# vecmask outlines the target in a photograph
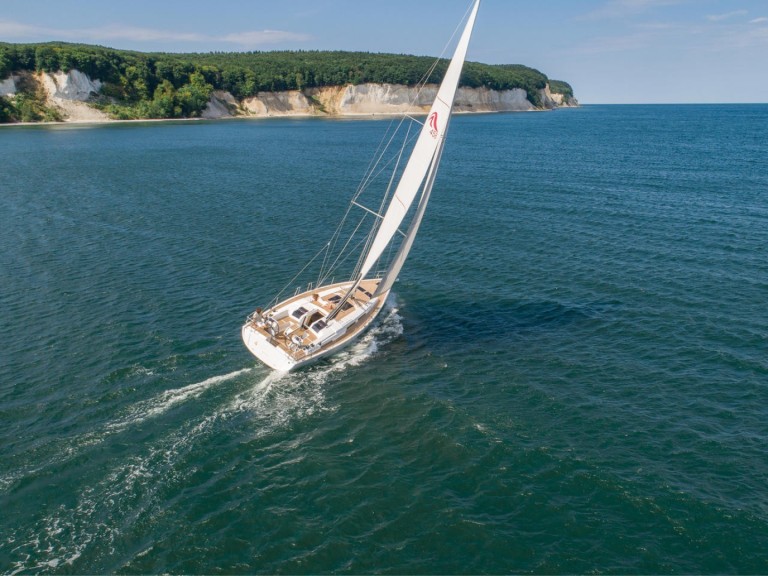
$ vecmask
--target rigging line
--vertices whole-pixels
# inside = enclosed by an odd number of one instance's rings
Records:
[[[371,180],[381,172],[375,172],[378,165],[394,139],[402,124],[402,118],[396,128],[392,130],[393,119],[387,129],[383,134],[376,151],[372,157],[360,183],[358,185],[350,203],[347,208],[345,214],[332,237],[333,243],[332,252],[335,246],[336,237],[339,233],[352,207],[352,202],[358,199],[360,195],[364,192]],[[390,132],[392,132],[387,142],[382,146]]]
[[[376,171],[384,155],[390,147],[394,138],[400,130],[399,125],[381,152],[372,167],[368,172],[359,186],[357,191],[348,205],[345,214],[331,238],[330,245],[329,254],[336,252],[336,245],[340,238],[343,227],[354,205],[363,206],[355,202],[367,188],[371,181],[375,180],[380,174],[386,170],[393,161],[395,157],[387,161],[381,168]],[[403,154],[401,149],[400,155]]]
[[[376,178],[394,162],[395,166],[392,169],[386,190],[382,197],[378,213],[361,204],[354,199],[350,202],[350,207],[347,211],[354,205],[377,218],[365,238],[365,248],[361,251],[355,271],[361,267],[366,253],[378,230],[379,221],[383,218],[382,213],[388,201],[393,189],[393,184],[406,149],[412,140],[411,131],[412,124],[409,124],[399,151],[397,155],[393,155],[372,178]],[[318,278],[318,282],[322,283],[327,278],[344,262],[348,259],[346,253],[350,243],[357,234],[365,219],[365,214],[352,232],[332,263],[328,264],[328,260],[332,254],[336,254],[336,244],[341,238],[340,232],[333,237],[333,246],[329,249]],[[391,140],[387,145],[388,149],[391,144]],[[400,126],[397,132],[401,132]],[[357,246],[363,243],[360,241]]]
[[[459,28],[457,27],[444,47],[440,55],[433,62],[422,77],[415,85],[416,93],[408,105],[412,108],[414,108],[418,99],[426,85],[429,79],[436,69],[441,60],[446,60],[445,55],[455,36]],[[464,17],[466,19],[466,11]],[[412,120],[419,121],[412,118]]]
[[[406,148],[410,143],[411,141],[409,137],[411,125],[409,125],[403,140],[403,142],[397,155],[391,158],[385,167],[388,167],[393,161],[395,164],[393,168],[384,194],[381,200],[379,208],[379,213],[382,213],[385,206],[388,202],[395,178],[398,173],[399,166]],[[383,168],[380,172],[383,172]]]
[[[416,84],[416,94],[409,104],[411,107],[415,106],[417,100],[427,83],[429,78],[434,72],[441,60],[445,60],[447,59],[446,55],[453,44],[455,39],[459,32],[463,27],[473,7],[474,2],[470,2],[468,5],[462,18],[455,28],[453,32],[443,48],[439,56],[434,61],[428,70]]]
[[[408,145],[415,139],[415,135],[411,136],[411,132],[412,124],[409,124],[398,153],[397,155],[393,155],[375,174],[370,177],[371,181],[387,170],[394,161],[396,165],[392,170],[386,190],[382,197],[379,208],[379,214],[358,203],[353,198],[348,208],[347,215],[353,204],[375,214],[379,219],[374,224],[368,234],[369,240],[365,250],[360,255],[361,261],[364,257],[368,246],[377,232],[381,217],[380,215],[383,211],[389,199],[392,188],[393,181],[397,174],[399,164]],[[334,238],[334,242],[332,247],[329,252],[335,252],[336,243],[340,237],[340,231],[339,236]],[[388,148],[392,145],[390,141]],[[397,131],[400,132],[400,126]]]
[[[383,212],[385,206],[389,201],[393,189],[393,185],[397,174],[399,166],[406,148],[410,140],[409,138],[412,124],[409,124],[403,143],[397,156],[396,162],[391,174],[385,193],[382,198],[379,208],[379,213]],[[380,226],[382,220],[377,220],[371,228],[364,248],[360,254],[356,268],[356,271],[360,269],[374,240]]]
[[[371,214],[375,217],[380,219],[384,216],[376,212],[353,200],[352,203],[353,204],[358,207]]]
[[[356,252],[359,247],[361,246],[365,239],[366,238],[361,238],[358,242],[351,250],[346,251],[346,253],[339,253],[339,259],[343,255],[345,256],[340,261],[337,257],[337,262],[333,264],[340,266],[346,262],[349,258],[352,253]],[[350,277],[351,280],[356,276],[357,272],[357,266],[353,273]],[[327,276],[320,281],[323,283],[326,281],[328,276]]]
[[[360,184],[357,192],[353,199],[357,199],[368,186],[370,182],[376,178],[379,174],[385,170],[392,160],[387,161],[381,169],[378,169],[379,165],[383,160],[385,155],[392,145],[393,142],[400,132],[406,118],[402,117],[398,123],[397,127],[393,130],[391,135],[385,146],[378,155],[375,161],[370,167]]]
[[[341,236],[341,232],[356,201],[369,184],[372,181],[388,168],[395,159],[401,157],[407,142],[404,142],[398,155],[391,158],[377,171],[373,172],[369,171],[364,180],[360,185],[357,192],[348,205],[344,216],[334,232],[330,241],[329,255],[336,251],[336,246]],[[390,147],[394,138],[400,130],[403,120],[392,135],[373,166],[374,171],[381,162],[382,157]],[[324,264],[321,268],[321,275],[324,270],[327,260],[324,260]],[[405,137],[410,133],[410,125]],[[386,197],[382,201],[382,208],[386,199]],[[331,269],[335,268],[335,264],[331,264]],[[346,245],[342,250],[346,249]]]
[[[401,117],[397,123],[397,126],[393,127],[397,118],[393,117],[390,122],[380,141],[378,146],[369,163],[368,169],[364,173],[361,183],[359,184],[355,198],[366,188],[366,183],[378,164],[381,160],[399,131],[403,121]]]
[[[322,277],[317,280],[319,284],[323,283],[330,275],[333,272],[347,259],[349,254],[347,249],[349,245],[366,219],[367,215],[363,215],[359,222],[348,238],[345,244],[336,256],[335,260],[333,262],[324,273]]]
[[[365,188],[372,175],[375,168],[381,160],[403,123],[407,119],[422,125],[424,123],[415,118],[409,113],[405,113],[400,119],[396,128],[392,130],[393,120],[391,122],[379,143],[377,150],[373,157],[365,176],[354,198],[356,200]],[[427,83],[430,77],[434,72],[441,60],[446,60],[445,56],[463,25],[472,9],[473,3],[470,1],[461,20],[454,29],[450,37],[444,46],[440,54],[434,61],[416,84],[416,93],[409,103],[409,108],[414,108],[418,99]],[[391,129],[392,135],[382,151],[382,144]]]
[[[273,299],[270,303],[269,307],[271,307],[279,302],[279,298],[282,293],[291,285],[322,252],[328,248],[328,243],[326,243],[315,255],[278,293]]]
[[[361,228],[367,217],[367,214],[363,214],[363,216],[357,224],[355,228],[349,236],[342,249],[338,251],[334,260],[328,268],[328,270],[325,274],[324,278],[326,278],[340,267],[340,260],[343,262],[348,257],[344,254],[348,252],[347,248],[357,234],[357,231]]]
[[[344,259],[339,263],[342,264],[349,258],[349,256],[353,253],[357,252],[357,249],[362,245],[366,238],[362,238],[354,248],[353,250],[348,251]],[[360,265],[356,265],[356,266],[353,272],[352,278],[356,277],[359,271]]]
[[[377,167],[382,161],[386,152],[399,132],[406,120],[417,123],[423,127],[423,122],[413,117],[412,113],[405,113],[400,118],[395,128],[393,130],[394,119],[392,119],[380,142],[358,187],[356,192],[353,197],[353,200],[357,200],[367,187],[371,181],[383,171],[391,162],[387,162],[383,168],[377,171]],[[442,50],[440,57],[434,60],[431,65],[416,85],[416,93],[409,103],[409,108],[415,108],[419,97],[427,82],[448,49],[457,33],[458,25]],[[464,19],[469,11],[469,9],[465,12]],[[410,124],[407,132],[410,133]],[[388,141],[387,134],[390,134]],[[386,139],[386,144],[382,145]]]
[[[396,127],[392,129],[395,119],[393,119],[383,135],[376,152],[373,156],[365,173],[341,221],[331,237],[330,243],[329,254],[335,252],[336,245],[341,235],[341,231],[347,219],[352,208],[352,202],[356,201],[367,188],[371,181],[377,177],[392,161],[387,162],[377,173],[376,169],[402,127],[404,120],[402,117]],[[326,259],[324,261],[321,271],[325,269]],[[381,145],[387,140],[383,147]]]
[[[334,250],[339,239],[342,228],[351,210],[353,205],[361,206],[355,202],[367,188],[370,183],[390,165],[394,157],[384,164],[380,170],[376,171],[384,156],[406,120],[424,126],[423,122],[413,117],[410,113],[406,113],[400,119],[394,129],[395,119],[391,120],[378,145],[376,151],[372,156],[367,169],[341,221],[332,235],[328,245],[329,247],[320,269],[321,275],[325,269],[328,257]],[[448,50],[472,7],[470,2],[461,21],[456,27],[443,48],[439,57],[435,59],[431,65],[416,85],[416,93],[409,103],[409,108],[414,108],[427,82]],[[398,164],[403,150],[406,144],[404,143],[398,156]],[[389,188],[382,202],[382,207],[389,192]],[[410,124],[406,134],[410,134]],[[404,140],[408,141],[408,135]]]
[[[392,117],[386,131],[383,133],[375,152],[372,156],[368,166],[364,174],[363,181],[368,174],[372,171],[376,164],[380,161],[380,157],[379,153],[383,154],[391,143],[393,137],[399,129],[399,125],[393,130],[393,126],[395,122],[396,118]],[[394,135],[390,136],[389,141],[385,144],[383,143],[387,140],[387,136],[391,133]],[[358,189],[362,187],[362,183],[358,187]]]
[[[424,122],[412,116],[407,114],[406,117],[413,122],[418,124],[422,126],[424,125]]]
[[[393,162],[395,162],[402,154],[402,150],[413,140],[405,140],[401,146],[401,151],[396,155],[394,155],[390,158],[374,173],[370,174],[369,179],[371,181],[375,180],[375,179],[389,168]],[[356,196],[355,200],[358,198]]]

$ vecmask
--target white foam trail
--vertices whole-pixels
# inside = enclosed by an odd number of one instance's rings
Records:
[[[385,314],[380,321],[359,340],[348,349],[337,355],[328,368],[326,374],[332,373],[344,370],[350,366],[358,366],[377,353],[381,347],[387,344],[403,333],[402,319],[399,315],[395,302],[394,296],[390,295],[385,305]]]
[[[207,389],[215,385],[238,377],[251,371],[255,368],[246,368],[231,373],[212,377],[200,382],[188,385],[180,389],[168,390],[153,398],[138,403],[131,408],[129,414],[119,421],[107,425],[108,430],[120,431],[129,426],[141,423],[147,420],[158,416],[166,412],[174,406],[187,400],[196,398],[203,394]]]
[[[226,374],[211,377],[203,381],[191,384],[178,389],[168,390],[163,392],[152,398],[137,403],[129,408],[127,414],[118,420],[105,424],[102,428],[79,435],[67,440],[66,448],[59,450],[55,456],[38,467],[15,471],[8,475],[0,477],[0,492],[4,492],[25,476],[33,475],[52,465],[59,465],[75,457],[88,447],[100,444],[112,435],[161,415],[180,403],[199,397],[207,390],[217,384],[228,381],[253,371],[256,368],[250,367]]]
[[[392,341],[403,332],[402,320],[395,305],[394,296],[389,296],[384,308],[385,314],[378,323],[363,335],[360,339],[347,349],[342,351],[330,359],[330,364],[314,371],[310,370],[308,374],[324,379],[330,374],[342,371],[351,366],[357,366],[365,362],[378,352],[379,348]]]
[[[162,488],[173,482],[183,483],[190,470],[175,465],[199,444],[201,439],[216,430],[216,423],[234,415],[225,409],[218,409],[198,419],[187,420],[165,436],[148,445],[141,447],[141,453],[113,461],[100,480],[81,489],[74,507],[61,505],[31,527],[26,528],[28,533],[13,537],[19,544],[11,551],[21,558],[13,563],[13,573],[44,570],[62,566],[72,566],[96,541],[101,546],[112,543],[119,538],[126,525],[131,525],[138,519],[154,514],[161,501]],[[198,397],[212,386],[250,372],[255,368],[248,368],[224,375],[212,377],[179,389],[167,391],[134,406],[127,418],[113,424],[110,431],[103,433],[103,439],[131,424],[137,424],[164,413],[177,404]],[[255,390],[267,391],[273,382],[280,378],[281,374],[271,373],[256,385]],[[105,510],[109,512],[110,522],[103,521]]]

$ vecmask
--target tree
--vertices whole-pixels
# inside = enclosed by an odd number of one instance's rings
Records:
[[[6,123],[11,122],[15,120],[15,110],[13,106],[9,100],[5,97],[0,96],[0,123]]]
[[[58,55],[53,47],[46,45],[41,45],[35,51],[35,66],[37,71],[55,72],[59,70],[60,68]]]
[[[213,88],[211,85],[206,83],[203,75],[199,72],[193,72],[190,76],[190,82],[182,86],[177,92],[177,100],[182,112],[182,116],[187,117],[199,117],[209,101]]]
[[[150,117],[154,118],[196,116],[202,113],[213,90],[227,90],[240,99],[256,95],[259,91],[277,91],[373,82],[415,86],[429,71],[427,82],[438,83],[447,68],[447,60],[420,56],[358,52],[284,51],[233,53],[216,52],[197,54],[142,53],[87,45],[56,42],[40,44],[11,44],[0,42],[0,81],[15,71],[68,71],[75,68],[103,82],[101,107],[116,116],[133,118]],[[462,86],[486,87],[498,90],[523,89],[532,103],[540,105],[539,91],[549,82],[552,92],[572,96],[572,88],[565,82],[551,81],[540,71],[521,65],[489,65],[468,61],[460,82]],[[4,117],[10,116],[6,105]]]
[[[176,106],[176,91],[172,84],[169,80],[164,80],[161,84],[155,91],[151,109],[149,111],[149,117],[154,118],[171,118],[180,116],[182,110]]]
[[[0,81],[9,77],[13,71],[11,59],[7,49],[0,46]]]

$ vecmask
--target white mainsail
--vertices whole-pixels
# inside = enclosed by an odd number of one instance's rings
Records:
[[[479,5],[480,0],[476,0],[462,35],[458,43],[435,100],[430,110],[388,209],[385,214],[359,273],[359,278],[364,278],[380,257],[396,233],[434,161],[442,144],[448,126],[450,115]]]
[[[441,138],[441,142],[435,152],[435,157],[433,161],[424,186],[421,198],[407,232],[398,252],[380,282],[374,294],[376,296],[387,293],[396,281],[400,271],[409,253],[425,212],[429,199],[439,164],[443,149],[444,139]]]

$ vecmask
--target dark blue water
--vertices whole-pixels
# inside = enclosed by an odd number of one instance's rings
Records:
[[[380,324],[353,348],[331,361],[288,376],[272,375],[246,352],[238,337],[244,315],[268,301],[329,237],[386,127],[386,121],[280,120],[2,128],[0,140],[0,572],[7,573],[768,573],[768,131],[768,105],[708,106],[594,106],[544,113],[456,116],[433,197],[415,246]]]

